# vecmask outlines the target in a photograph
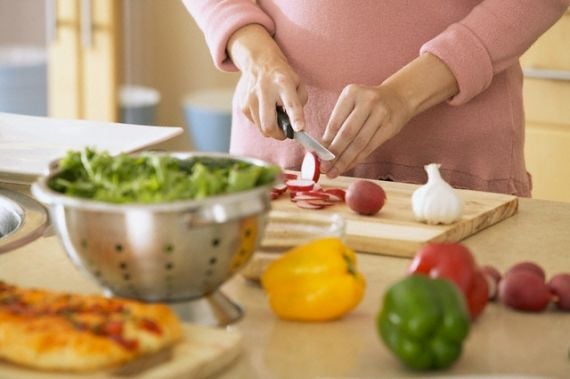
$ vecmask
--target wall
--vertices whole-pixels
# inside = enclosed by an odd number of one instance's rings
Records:
[[[158,124],[165,125],[185,126],[182,110],[182,98],[193,91],[205,88],[218,87],[234,87],[239,75],[235,73],[222,73],[214,67],[202,34],[180,0],[127,0],[124,12],[125,28],[125,58],[124,82],[147,85],[157,88],[163,97],[158,111]],[[158,146],[167,149],[183,149],[192,148],[186,135]]]
[[[124,41],[123,72],[123,83],[152,86],[160,91],[162,99],[158,109],[157,124],[185,127],[181,104],[184,96],[196,90],[213,87],[234,87],[238,77],[237,74],[222,73],[214,68],[202,34],[180,0],[123,0]],[[45,0],[0,0],[0,45],[13,44],[31,44],[45,46]],[[192,147],[187,136],[183,135],[175,140],[162,144],[157,148],[172,149],[188,149]]]
[[[45,0],[0,0],[0,45],[26,44],[31,45],[45,46]]]

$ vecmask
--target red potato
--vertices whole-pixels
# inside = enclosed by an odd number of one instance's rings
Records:
[[[496,300],[498,293],[498,287],[501,279],[501,275],[499,271],[494,267],[487,265],[481,267],[481,271],[484,275],[488,283],[489,289],[488,296],[489,300]]]
[[[499,298],[502,303],[507,306],[517,310],[533,312],[540,312],[546,309],[551,299],[550,289],[543,280],[533,272],[525,270],[516,270],[507,274],[501,281],[499,285]]]
[[[359,180],[352,183],[347,189],[345,199],[348,206],[357,213],[364,215],[373,215],[379,212],[384,205],[386,200],[386,195],[381,186],[373,182],[365,180]]]
[[[527,271],[534,274],[538,276],[543,280],[541,281],[545,281],[545,273],[543,269],[537,264],[533,262],[525,261],[527,262],[521,262],[514,265],[509,269],[505,275],[505,278],[509,273],[517,271]]]
[[[556,298],[555,303],[557,307],[561,310],[570,311],[570,274],[566,273],[561,273],[563,274],[558,274],[551,278],[547,285],[551,292]]]

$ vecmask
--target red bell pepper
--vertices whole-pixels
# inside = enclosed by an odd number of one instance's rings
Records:
[[[484,309],[488,301],[489,286],[482,272],[478,267],[470,251],[464,245],[456,243],[429,243],[420,248],[416,254],[408,270],[411,273],[428,275],[433,278],[443,278],[448,279],[455,283],[463,294],[467,303],[472,320],[475,320]]]

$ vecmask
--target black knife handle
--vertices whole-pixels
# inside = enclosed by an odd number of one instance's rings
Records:
[[[289,117],[285,111],[280,107],[276,107],[277,117],[277,121],[279,126],[287,138],[292,139],[294,136],[294,131],[291,125],[291,123]]]

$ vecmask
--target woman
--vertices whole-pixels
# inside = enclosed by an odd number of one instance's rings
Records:
[[[242,71],[234,98],[231,152],[270,160],[288,169],[298,169],[304,152],[294,141],[285,139],[276,122],[275,106],[283,106],[289,115],[294,129],[305,131],[321,140],[338,158],[321,166],[328,176],[345,175],[417,183],[425,181],[424,165],[433,162],[441,163],[443,177],[455,187],[530,196],[531,183],[524,164],[524,121],[522,97],[522,75],[518,58],[538,37],[560,18],[569,5],[570,0],[436,0],[428,1],[386,0],[257,0],[183,0],[204,33],[215,63],[221,70]]]

